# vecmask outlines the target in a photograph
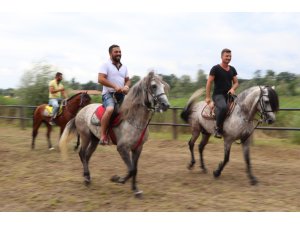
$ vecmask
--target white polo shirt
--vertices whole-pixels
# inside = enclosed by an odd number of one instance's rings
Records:
[[[120,87],[124,87],[125,83],[125,78],[129,78],[127,68],[125,65],[121,65],[121,66],[119,69],[113,64],[111,60],[109,60],[109,61],[100,66],[99,73],[101,73],[107,75],[107,80],[119,86]],[[110,87],[103,86],[102,95],[103,95],[108,92],[114,92],[116,91],[112,88],[108,88]]]

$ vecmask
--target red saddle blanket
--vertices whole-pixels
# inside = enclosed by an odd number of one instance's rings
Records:
[[[97,108],[95,113],[100,122],[101,122],[102,117],[105,111],[105,107],[102,105]],[[110,127],[118,126],[119,125],[121,121],[120,117],[121,117],[119,113],[115,116],[112,117],[114,117],[110,125]]]
[[[121,117],[120,113],[116,114],[118,115],[113,116],[112,121],[109,125],[108,133],[111,140],[113,144],[117,145],[117,140],[115,135],[112,129],[112,127],[118,126],[121,122],[120,116]],[[101,105],[96,109],[95,114],[101,123],[101,120],[105,111],[105,107]]]

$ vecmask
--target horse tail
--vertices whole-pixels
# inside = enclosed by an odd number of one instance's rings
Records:
[[[74,136],[77,132],[75,121],[75,118],[72,118],[67,124],[60,138],[59,143],[59,148],[62,154],[63,159],[66,159],[67,157],[67,153],[68,147],[67,149],[67,144]]]
[[[197,99],[204,93],[204,89],[202,88],[194,92],[190,98],[189,99],[180,116],[181,116],[182,119],[187,123],[188,123],[190,114],[192,113],[192,112],[191,108],[192,109]]]

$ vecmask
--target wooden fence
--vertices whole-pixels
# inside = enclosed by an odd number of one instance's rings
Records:
[[[27,116],[29,115],[33,115],[33,112],[36,107],[37,106],[15,105],[0,105],[0,119],[15,120],[13,119],[20,120],[20,127],[25,130],[26,124],[26,120],[27,122],[31,120],[32,120],[32,116]],[[171,126],[172,128],[172,133],[173,139],[177,139],[178,135],[178,127],[189,127],[189,124],[182,123],[178,123],[179,113],[179,111],[181,111],[184,109],[181,107],[171,107],[170,110],[172,110],[172,122],[168,123],[151,122],[150,125],[155,126]],[[272,130],[293,131],[300,131],[300,127],[266,127],[260,126],[255,129],[268,130]],[[279,111],[300,111],[300,108],[281,108],[283,109],[279,109]],[[3,114],[9,114],[9,116],[5,115],[1,115]],[[3,113],[3,111],[6,111],[6,113]]]

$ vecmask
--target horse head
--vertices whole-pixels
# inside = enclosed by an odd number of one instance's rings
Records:
[[[80,99],[79,107],[83,107],[89,104],[90,104],[91,100],[91,97],[87,94],[87,90],[86,92],[81,92]]]
[[[279,109],[279,101],[278,96],[273,87],[265,86],[260,87],[260,96],[259,101],[257,105],[257,108],[260,113],[263,120],[265,122],[268,124],[272,124],[275,120],[276,118],[275,114]]]
[[[146,92],[147,100],[147,104],[146,102],[147,107],[154,109],[158,112],[166,111],[170,106],[168,99],[166,95],[167,92],[169,88],[169,85],[165,82],[157,75],[153,72],[150,72],[144,79],[145,81],[147,93]]]

